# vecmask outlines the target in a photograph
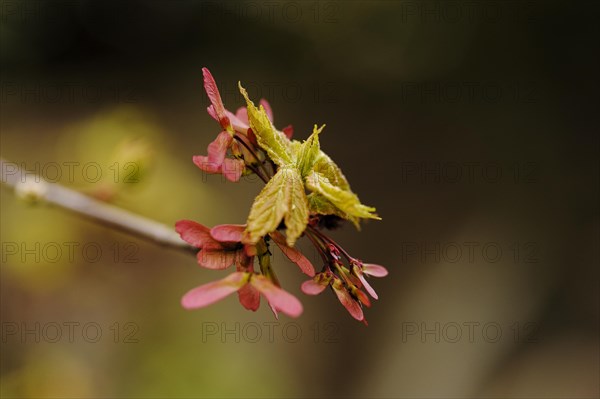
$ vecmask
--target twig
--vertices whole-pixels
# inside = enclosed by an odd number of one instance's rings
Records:
[[[54,204],[68,210],[79,214],[103,224],[116,228],[158,244],[197,253],[197,248],[192,247],[181,239],[174,229],[166,225],[92,198],[59,184],[46,181],[38,175],[22,170],[17,164],[6,161],[0,157],[1,177],[2,183],[14,189],[17,194]]]

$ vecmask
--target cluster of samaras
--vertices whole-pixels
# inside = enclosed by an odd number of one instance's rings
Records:
[[[193,161],[203,171],[213,174],[221,174],[230,181],[236,182],[244,175],[255,174],[266,183],[252,205],[245,225],[219,225],[210,229],[198,223],[188,220],[177,221],[176,228],[183,240],[200,249],[197,254],[198,263],[205,268],[220,270],[235,265],[236,271],[223,279],[194,288],[183,297],[182,305],[189,309],[207,306],[237,291],[240,302],[246,309],[255,310],[259,307],[261,293],[277,317],[278,311],[297,318],[302,312],[302,305],[296,297],[281,288],[271,264],[270,242],[274,242],[288,258],[298,265],[311,279],[302,284],[302,292],[314,296],[330,286],[342,304],[355,319],[366,322],[362,308],[371,304],[369,298],[363,290],[377,300],[377,295],[367,280],[367,276],[383,277],[388,274],[383,266],[363,263],[352,257],[321,230],[348,219],[358,227],[361,219],[379,219],[374,209],[361,203],[338,166],[320,149],[319,136],[324,126],[314,129],[309,138],[302,142],[292,139],[293,131],[291,126],[278,130],[274,127],[271,108],[265,99],[256,107],[240,83],[239,88],[247,104],[234,114],[225,108],[213,77],[207,68],[203,68],[204,86],[211,104],[207,109],[210,116],[220,124],[222,130],[214,141],[209,144],[206,156],[194,156]],[[322,270],[317,274],[311,262],[293,245],[300,236],[306,236],[318,251],[323,262]],[[256,259],[258,264],[258,271],[254,268]]]

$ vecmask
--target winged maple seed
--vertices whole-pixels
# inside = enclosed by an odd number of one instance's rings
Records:
[[[301,271],[312,278],[301,285],[302,291],[309,295],[317,295],[329,286],[353,318],[366,323],[362,306],[370,307],[371,303],[365,291],[376,300],[378,296],[367,280],[368,276],[385,277],[388,271],[382,266],[364,263],[352,257],[323,231],[347,219],[359,229],[361,219],[380,219],[373,208],[362,204],[340,169],[320,148],[319,137],[325,126],[315,126],[311,135],[304,141],[292,140],[293,129],[290,125],[279,131],[273,124],[273,116],[269,102],[261,99],[257,108],[240,83],[239,89],[246,102],[246,107],[239,108],[234,114],[225,108],[215,81],[208,69],[203,68],[204,86],[211,104],[206,111],[219,123],[221,131],[207,149],[207,155],[193,156],[193,162],[204,172],[222,175],[233,183],[245,175],[255,174],[266,184],[255,199],[245,225],[222,225],[209,228],[189,220],[176,222],[176,230],[185,241],[198,248],[197,258],[200,266],[210,269],[223,269],[236,265],[236,271],[223,279],[194,288],[183,297],[182,305],[188,309],[205,307],[237,291],[240,303],[247,309],[256,311],[260,304],[260,295],[264,296],[276,317],[281,312],[296,318],[302,313],[302,305],[296,297],[281,288],[271,264],[270,243],[274,242],[288,258],[298,265]],[[300,237],[306,237],[317,249],[323,263],[320,273],[315,274],[314,266],[294,245]],[[254,269],[255,259],[260,269]]]

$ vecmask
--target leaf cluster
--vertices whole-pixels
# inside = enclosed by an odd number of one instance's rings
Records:
[[[262,105],[257,108],[249,98],[247,92],[240,84],[239,89],[246,101],[250,127],[258,143],[276,167],[276,172],[255,199],[247,219],[246,238],[250,243],[256,243],[265,235],[276,230],[283,220],[286,230],[286,241],[289,246],[293,246],[298,238],[302,235],[309,221],[309,217],[315,215],[333,215],[352,222],[358,228],[361,219],[380,219],[375,212],[375,208],[362,204],[357,195],[353,193],[347,180],[338,166],[320,149],[319,136],[326,125],[319,127],[315,125],[312,134],[303,142],[288,139],[285,134],[274,127]]]

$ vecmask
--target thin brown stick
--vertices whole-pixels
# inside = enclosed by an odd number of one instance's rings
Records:
[[[17,164],[6,161],[0,158],[1,176],[2,183],[19,193],[50,203],[98,222],[118,229],[158,244],[183,250],[197,252],[197,249],[184,242],[174,230],[174,228],[95,199],[59,184],[46,181],[40,176],[23,170]]]

